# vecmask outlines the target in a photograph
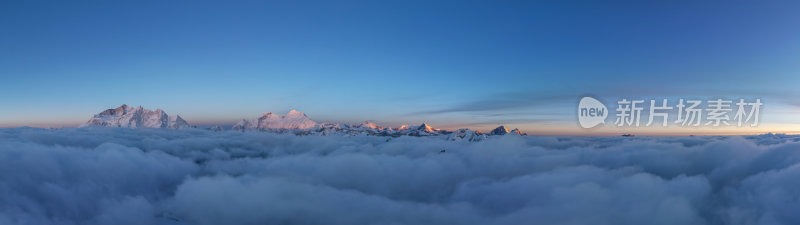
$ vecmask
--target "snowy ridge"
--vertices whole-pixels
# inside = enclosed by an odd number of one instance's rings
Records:
[[[509,131],[502,126],[495,129],[501,129],[507,132],[503,133],[499,132],[493,133],[484,133],[466,128],[458,129],[454,131],[449,131],[435,128],[425,123],[418,126],[412,126],[404,125],[398,128],[384,128],[377,126],[365,126],[366,122],[359,125],[336,124],[328,123],[322,123],[315,127],[294,133],[300,135],[316,135],[327,136],[334,135],[355,136],[360,135],[398,137],[403,136],[415,136],[419,137],[426,136],[440,136],[452,141],[468,141],[475,142],[485,140],[490,136],[501,136],[505,135],[514,136],[520,136],[527,135],[516,129]]]
[[[145,109],[141,106],[135,108],[124,104],[119,107],[114,109],[108,109],[100,113],[95,115],[79,127],[88,127],[92,126],[109,127],[140,128],[162,128],[181,129],[195,127],[192,126],[178,115],[172,116],[167,115],[163,110],[159,109],[154,110]]]
[[[481,141],[486,139],[490,136],[509,135],[526,135],[517,129],[510,131],[503,126],[498,127],[491,132],[486,134],[465,128],[459,129],[455,131],[449,131],[435,128],[426,123],[415,126],[403,125],[398,128],[394,128],[382,127],[372,122],[366,121],[360,124],[341,124],[328,122],[318,123],[312,120],[303,113],[293,110],[283,117],[272,113],[266,113],[257,119],[253,120],[243,119],[232,127],[232,130],[244,132],[247,131],[263,131],[279,133],[292,133],[298,135],[335,136],[359,136],[357,135],[394,137],[407,136],[440,136],[453,141]]]
[[[237,130],[241,131],[248,130],[257,130],[262,131],[286,129],[308,129],[317,126],[317,123],[309,118],[305,114],[292,109],[286,116],[279,116],[272,113],[266,113],[252,122],[248,120],[244,119],[232,127],[232,130]]]
[[[303,135],[330,136],[357,136],[361,135],[394,137],[407,136],[440,136],[453,141],[481,141],[486,139],[490,136],[513,135],[525,135],[518,128],[510,131],[503,126],[499,126],[490,132],[486,133],[465,128],[449,131],[435,128],[426,123],[415,126],[403,125],[398,128],[382,127],[372,122],[366,121],[360,124],[342,124],[325,122],[318,123],[311,119],[306,114],[292,109],[286,115],[280,116],[273,113],[265,113],[261,116],[253,120],[243,119],[234,125],[231,130],[243,132],[257,131]],[[136,108],[126,105],[113,109],[108,109],[94,116],[80,127],[98,126],[103,127],[148,128],[161,128],[180,129],[195,128],[179,116],[169,116],[162,109],[151,110],[145,109],[140,106]],[[205,129],[213,131],[225,131],[221,126],[214,126]]]

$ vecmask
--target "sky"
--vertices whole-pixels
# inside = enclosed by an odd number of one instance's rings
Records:
[[[3,1],[0,6],[0,127],[76,127],[97,112],[124,104],[163,109],[197,125],[230,124],[268,112],[283,114],[295,108],[317,121],[356,123],[367,120],[388,126],[425,123],[448,129],[463,127],[485,130],[501,125],[517,127],[530,134],[617,135],[622,132],[670,135],[800,132],[800,89],[800,18],[798,2],[782,1],[737,2],[723,1],[280,1]],[[663,127],[634,128],[609,125],[596,129],[581,129],[577,123],[577,101],[584,96],[594,96],[614,109],[613,103],[621,99],[761,99],[764,104],[759,127],[707,128]]]

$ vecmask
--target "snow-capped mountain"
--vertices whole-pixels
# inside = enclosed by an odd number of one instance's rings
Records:
[[[361,124],[352,126],[353,128],[368,129],[366,130],[373,129],[382,129],[382,127],[377,125],[377,124],[367,121],[366,121],[362,123]]]
[[[422,124],[414,128],[402,130],[408,132],[402,132],[406,135],[413,136],[433,136],[448,133],[450,133],[446,131],[442,132],[443,131],[439,129],[435,129],[431,126],[425,123]]]
[[[467,141],[474,142],[481,141],[487,139],[487,135],[480,133],[481,132],[471,130],[466,128],[462,128],[453,132],[448,136],[448,140],[455,141]]]
[[[502,125],[498,127],[489,132],[490,135],[504,135],[509,133],[509,130],[504,127]]]
[[[366,121],[360,124],[342,124],[325,122],[318,123],[299,111],[293,110],[282,116],[271,113],[266,113],[253,120],[243,119],[234,125],[230,130],[241,131],[261,131],[302,135],[333,136],[333,135],[352,136],[364,135],[393,137],[408,136],[441,136],[453,141],[483,141],[491,136],[508,135],[526,135],[517,129],[510,131],[503,126],[498,127],[488,133],[483,133],[465,128],[449,131],[435,128],[426,123],[415,126],[402,125],[398,128],[390,128],[382,127],[372,122]],[[178,129],[194,127],[178,116],[169,116],[162,109],[151,110],[145,109],[140,106],[135,108],[127,105],[123,105],[114,109],[108,109],[94,116],[80,127],[95,126],[132,128],[167,128]],[[205,129],[212,131],[225,131],[221,126],[214,126]]]
[[[154,110],[145,109],[141,106],[135,108],[124,104],[119,107],[114,109],[108,109],[100,113],[95,115],[88,121],[79,127],[99,126],[106,127],[114,127],[137,128],[145,127],[150,128],[163,128],[180,129],[193,127],[178,115],[172,116],[167,115],[163,110],[159,109]]]
[[[488,135],[514,135],[519,136],[528,135],[524,133],[523,133],[518,129],[516,128],[510,131],[502,125],[498,127],[489,132]]]
[[[279,116],[272,113],[265,113],[254,122],[244,119],[233,126],[232,130],[260,130],[262,131],[280,129],[308,129],[317,126],[317,123],[306,116],[305,114],[295,110],[292,110],[284,116]]]
[[[351,136],[363,135],[396,137],[405,136],[445,136],[448,140],[459,141],[479,141],[487,139],[488,136],[501,135],[524,135],[517,129],[510,131],[503,126],[501,126],[486,134],[476,131],[464,128],[453,131],[449,131],[435,128],[426,123],[416,126],[403,125],[398,128],[385,128],[368,121],[355,125],[324,122],[320,123],[315,122],[302,113],[292,109],[286,116],[279,116],[272,113],[266,113],[257,119],[253,120],[243,119],[232,127],[232,130],[241,131],[264,131],[280,133],[292,133],[298,135],[307,135],[330,136],[336,135]]]

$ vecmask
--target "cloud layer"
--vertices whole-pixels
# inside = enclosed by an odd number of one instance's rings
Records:
[[[0,129],[0,224],[387,224],[798,224],[800,203],[800,137],[780,135],[713,137],[497,137],[478,143],[451,142],[434,137],[403,137],[391,139],[384,137],[298,136],[261,133],[215,132],[200,130],[125,129],[103,128],[49,130],[28,128]]]

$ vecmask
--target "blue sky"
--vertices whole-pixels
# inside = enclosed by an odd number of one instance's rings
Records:
[[[580,97],[588,94],[613,101],[621,97],[637,98],[716,97],[765,99],[764,120],[766,130],[792,131],[800,121],[797,110],[800,79],[800,3],[786,1],[764,2],[632,1],[359,1],[151,1],[119,2],[99,1],[8,1],[0,3],[0,100],[0,127],[28,126],[53,127],[78,125],[99,111],[125,104],[163,109],[198,124],[228,124],[243,118],[253,118],[264,112],[282,113],[296,108],[318,121],[351,122],[371,120],[388,125],[428,122],[441,128],[472,127],[484,130],[502,123],[534,133],[577,132],[574,107]]]

